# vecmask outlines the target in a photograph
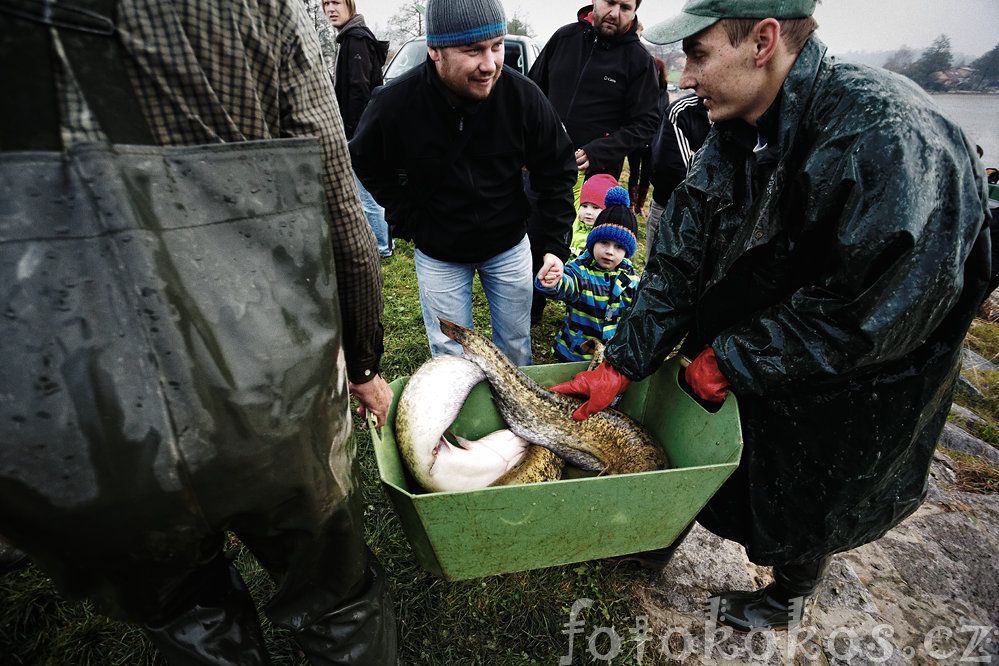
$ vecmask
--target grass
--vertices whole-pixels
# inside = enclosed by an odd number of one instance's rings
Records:
[[[642,612],[631,591],[648,581],[647,574],[633,566],[597,561],[457,582],[440,581],[419,567],[381,485],[368,433],[357,423],[352,434],[358,445],[364,498],[366,539],[386,569],[394,598],[402,662],[408,666],[558,664],[570,645],[563,629],[574,601],[584,597],[595,601],[579,615],[587,633],[575,637],[572,664],[598,663],[588,651],[590,632],[597,627],[612,627],[621,635],[620,654],[600,663],[637,664],[637,645],[628,631]],[[140,630],[128,624],[107,619],[88,602],[64,599],[41,571],[31,567],[0,577],[0,665],[29,664],[34,666],[91,665],[157,665],[165,663]],[[385,353],[381,370],[388,381],[411,373],[430,357],[419,306],[411,243],[400,243],[393,257],[382,262],[385,278]],[[260,606],[274,593],[274,584],[249,551],[232,538],[228,548]],[[553,362],[550,346],[564,313],[560,303],[548,302],[542,322],[533,328],[535,363]],[[307,663],[286,631],[274,627],[261,618],[273,663],[296,666]],[[977,320],[968,337],[970,347],[990,360],[999,359],[999,325]],[[988,408],[970,404],[997,433],[996,416],[999,412],[999,390],[984,386]],[[481,287],[476,287],[474,311],[477,328],[489,331],[488,313]],[[646,647],[641,664],[656,665],[668,663],[654,644]],[[614,652],[605,634],[592,645],[598,656]],[[995,476],[991,481],[971,480],[969,484],[996,493]],[[644,220],[640,220],[638,262],[644,257]]]

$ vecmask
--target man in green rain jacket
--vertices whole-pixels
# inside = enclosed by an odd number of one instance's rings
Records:
[[[645,31],[646,38],[662,44],[682,40],[687,62],[680,85],[702,97],[715,126],[661,217],[661,231],[633,307],[606,348],[606,363],[554,389],[588,397],[575,416],[580,420],[601,409],[630,383],[652,374],[677,345],[692,361],[684,377],[699,398],[720,403],[729,388],[738,398],[745,446],[740,466],[696,519],[718,535],[743,543],[752,562],[774,566],[775,583],[760,591],[721,593],[715,619],[738,630],[786,627],[799,619],[794,601],[814,591],[830,555],[877,539],[916,509],[925,496],[928,465],[951,404],[963,337],[984,294],[990,266],[984,173],[967,138],[915,84],[888,72],[834,61],[814,33],[814,0],[688,0],[680,16]],[[663,563],[671,552],[647,553]]]

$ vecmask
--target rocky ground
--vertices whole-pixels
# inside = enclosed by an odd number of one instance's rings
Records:
[[[772,581],[769,568],[752,565],[740,545],[723,540],[696,525],[664,572],[649,576],[648,584],[639,590],[642,607],[649,617],[650,641],[643,650],[664,653],[685,664],[756,663],[765,664],[881,664],[900,665],[999,663],[999,496],[964,492],[957,488],[954,459],[938,450],[932,464],[928,497],[919,510],[878,541],[834,557],[819,590],[805,605],[802,623],[790,631],[737,635],[707,623],[703,606],[711,595],[725,589],[753,590]],[[975,420],[974,414],[955,405],[953,423],[947,424],[939,449],[958,449],[999,463],[999,450],[967,434],[961,427]],[[965,368],[987,361],[966,351]]]

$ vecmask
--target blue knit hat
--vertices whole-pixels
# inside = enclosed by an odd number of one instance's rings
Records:
[[[637,221],[630,209],[630,200],[627,190],[619,186],[608,189],[604,200],[605,206],[596,219],[593,228],[587,236],[587,249],[592,253],[594,244],[601,240],[617,242],[624,247],[628,258],[633,256],[637,248]]]
[[[428,0],[426,5],[427,39],[427,46],[435,48],[454,46],[462,46],[506,35],[507,27],[504,10],[499,0]]]

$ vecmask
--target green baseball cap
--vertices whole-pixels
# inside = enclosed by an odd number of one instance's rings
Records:
[[[680,41],[705,29],[724,18],[773,18],[782,19],[801,18],[812,16],[817,0],[687,0],[679,15],[645,30],[642,37],[649,41],[658,44],[667,44]]]

